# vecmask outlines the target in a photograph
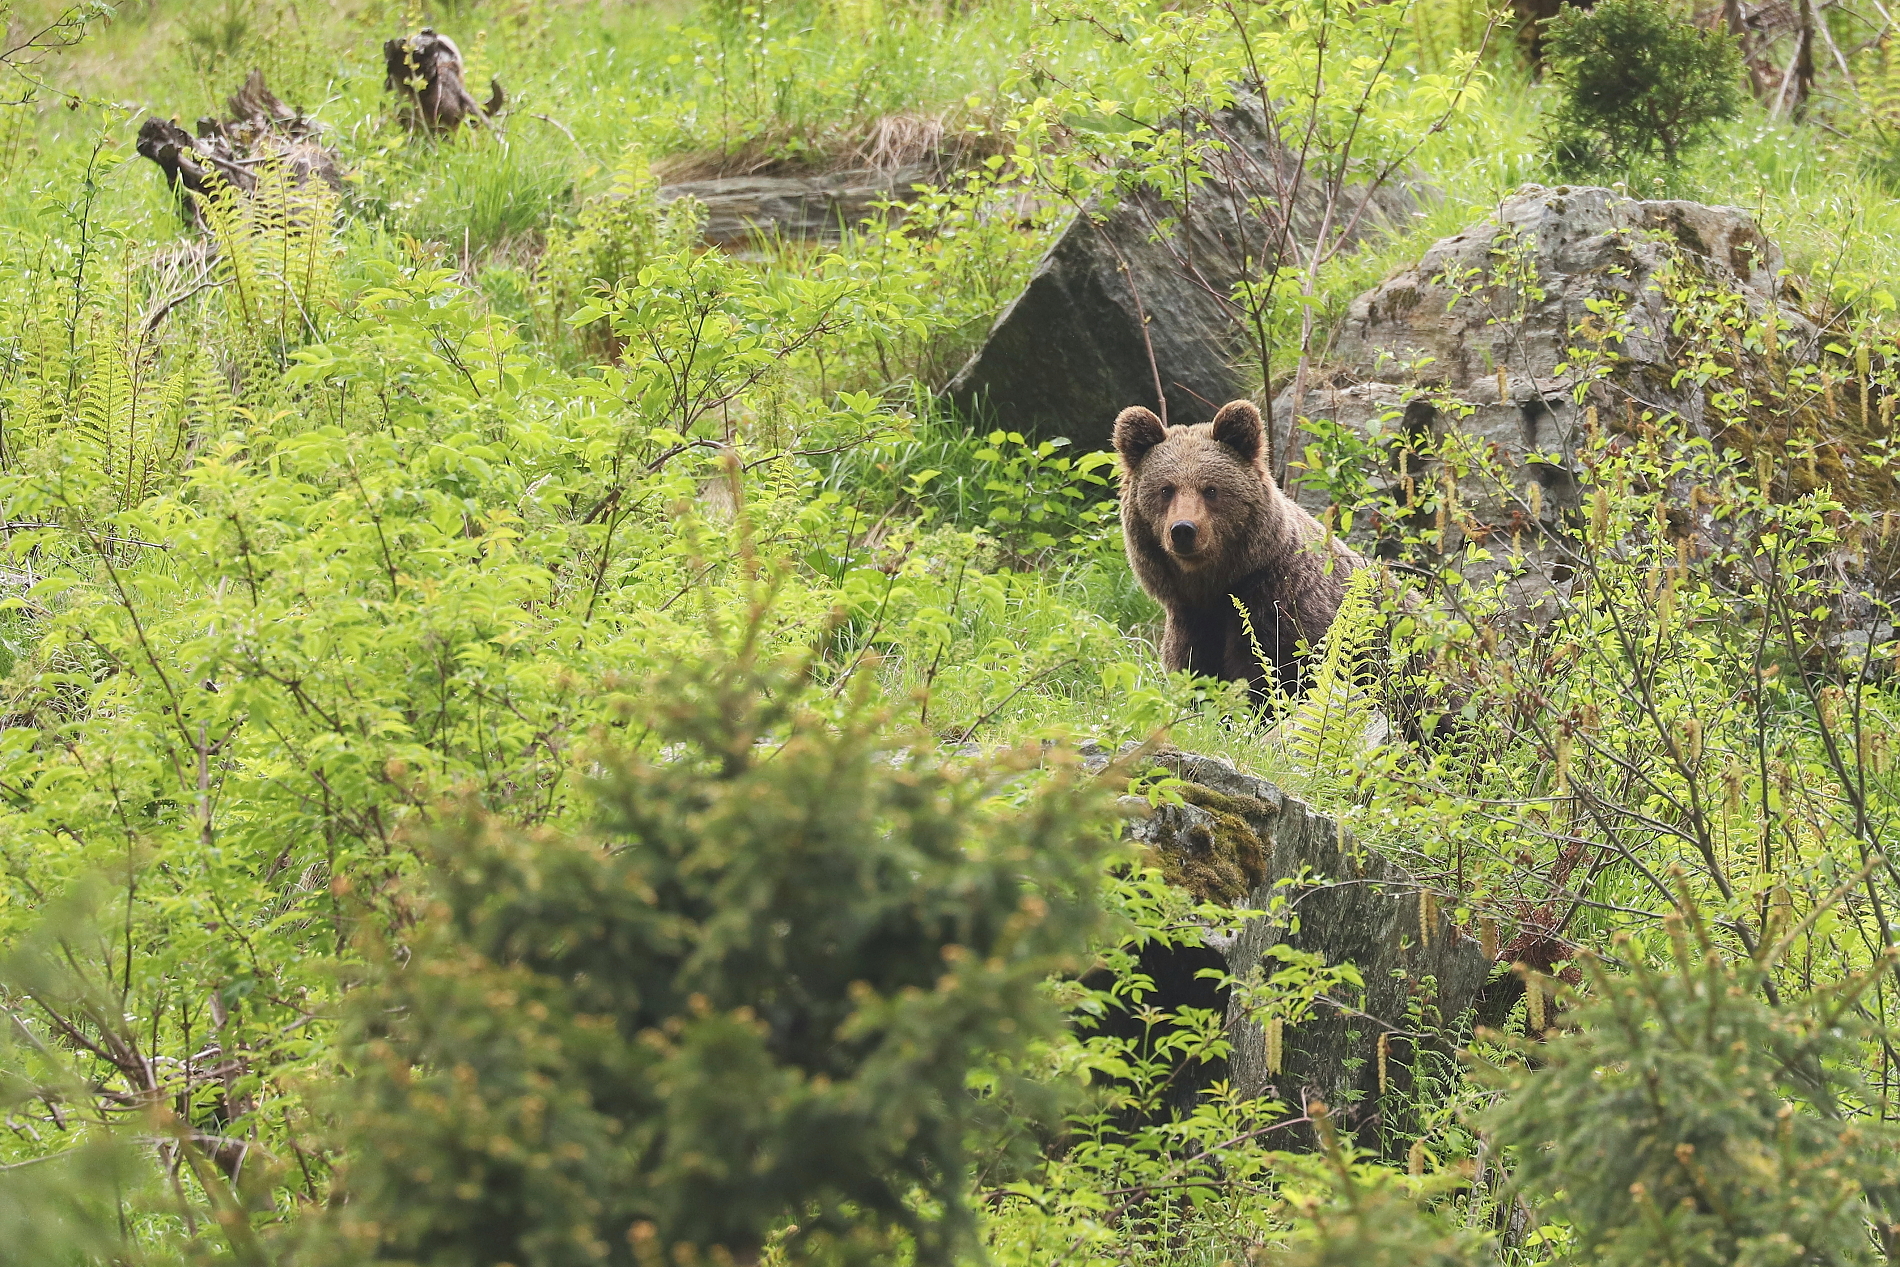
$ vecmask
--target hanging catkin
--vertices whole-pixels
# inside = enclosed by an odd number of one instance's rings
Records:
[[[1855,351],[1860,399],[1860,420],[1864,431],[1869,424],[1870,368],[1870,353],[1867,345],[1864,341],[1857,344]]]
[[[1377,1068],[1379,1092],[1382,1096],[1387,1092],[1388,1081],[1389,1032],[1381,1032],[1378,1038],[1377,1047]]]
[[[1544,999],[1539,979],[1536,975],[1526,973],[1526,993],[1527,1027],[1532,1033],[1541,1035],[1545,1028],[1545,1010]]]
[[[1268,1019],[1264,1025],[1267,1071],[1271,1074],[1280,1074],[1283,1068],[1283,1053],[1284,1019],[1276,1016]]]

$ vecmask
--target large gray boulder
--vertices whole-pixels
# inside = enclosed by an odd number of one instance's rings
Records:
[[[1505,571],[1523,608],[1563,586],[1565,522],[1578,512],[1583,474],[1575,458],[1584,419],[1593,406],[1605,425],[1619,425],[1646,409],[1673,411],[1693,434],[1704,427],[1707,395],[1694,381],[1675,382],[1672,291],[1692,285],[1735,297],[1757,317],[1773,307],[1781,331],[1797,340],[1791,357],[1814,356],[1817,333],[1785,271],[1781,252],[1743,209],[1686,202],[1635,200],[1606,188],[1526,186],[1503,201],[1494,216],[1431,246],[1420,259],[1353,301],[1323,372],[1314,374],[1300,400],[1287,387],[1276,402],[1276,415],[1335,420],[1381,442],[1391,459],[1376,481],[1404,502],[1407,479],[1415,491],[1446,479],[1443,467],[1418,453],[1423,438],[1456,437],[1473,452],[1496,455],[1507,474],[1502,481],[1473,473],[1454,480],[1458,504],[1469,516],[1470,532],[1451,522],[1444,552],[1454,555],[1472,536],[1485,542],[1494,560],[1466,571],[1481,579]],[[1601,338],[1618,363],[1610,378],[1590,383],[1575,352]],[[1325,505],[1325,493],[1295,485],[1295,496],[1316,513]]]
[[[1232,1049],[1226,1074],[1241,1095],[1279,1098],[1296,1114],[1317,1098],[1369,1146],[1411,1093],[1420,1059],[1450,1061],[1458,1038],[1468,1031],[1493,961],[1451,918],[1453,902],[1361,844],[1339,823],[1225,759],[1168,751],[1152,759],[1185,782],[1184,804],[1149,809],[1140,801],[1130,835],[1150,848],[1169,879],[1202,898],[1263,912],[1209,952],[1185,952],[1190,968],[1218,957],[1237,979],[1279,970],[1270,948],[1281,945],[1316,954],[1326,967],[1349,963],[1359,970],[1365,990],[1317,1004],[1310,1015],[1284,1028],[1278,1068],[1273,1067],[1264,1030],[1237,1000],[1224,1000]],[[1169,973],[1166,964],[1143,965],[1155,969],[1162,991],[1185,989],[1193,971]],[[1380,1051],[1383,1034],[1385,1087],[1381,1088]]]
[[[1074,218],[1042,260],[1024,291],[1000,314],[982,347],[945,387],[945,396],[971,421],[1047,436],[1065,436],[1085,447],[1106,447],[1115,414],[1129,405],[1146,405],[1171,422],[1204,422],[1226,401],[1258,390],[1260,369],[1231,293],[1243,278],[1255,279],[1285,256],[1287,243],[1303,245],[1344,228],[1349,242],[1409,209],[1412,198],[1401,188],[1347,189],[1338,215],[1328,220],[1325,192],[1317,178],[1297,179],[1298,165],[1280,145],[1258,100],[1245,98],[1208,121],[1218,143],[1207,161],[1209,179],[1193,188],[1183,205],[1172,205],[1146,189],[1131,192],[1109,210],[1092,203]]]

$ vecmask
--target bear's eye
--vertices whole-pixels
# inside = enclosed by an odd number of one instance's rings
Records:
[[[1174,485],[1170,484],[1163,484],[1159,490],[1160,495],[1163,499],[1172,500],[1175,496],[1177,491]]]
[[[1208,486],[1203,489],[1202,495],[1204,500],[1211,501],[1216,498],[1219,489],[1215,486]]]

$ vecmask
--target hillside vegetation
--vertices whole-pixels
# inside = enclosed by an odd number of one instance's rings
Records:
[[[1455,0],[1344,7],[1326,0],[711,0],[707,2],[130,0],[65,9],[18,0],[0,90],[0,1262],[43,1264],[1124,1263],[1861,1263],[1900,1255],[1900,861],[1887,834],[1900,803],[1900,648],[1883,602],[1895,568],[1900,32],[1844,4],[1761,7],[1743,56],[1697,54],[1726,83],[1705,122],[1648,151],[1582,146],[1559,39],[1542,74],[1514,17]],[[1297,474],[1337,493],[1336,529],[1386,523],[1413,592],[1398,611],[1361,592],[1327,640],[1313,693],[1257,708],[1239,688],[1160,670],[1160,614],[1124,561],[1110,455],[957,417],[937,396],[1067,223],[1141,187],[1176,194],[1201,160],[1180,119],[1231,103],[1237,85],[1259,86],[1324,171],[1394,170],[1418,197],[1358,250],[1266,270],[1247,301],[1270,358],[1247,367],[1260,396],[1327,369],[1328,338],[1353,298],[1528,183],[1584,179],[1747,210],[1777,243],[1821,338],[1810,357],[1764,313],[1681,281],[1673,377],[1705,386],[1724,425],[1700,429],[1635,399],[1590,419],[1567,592],[1528,624],[1441,545],[1456,503],[1383,504],[1354,474],[1386,459],[1374,440],[1308,419]],[[1420,913],[1446,911],[1496,959],[1498,1014],[1415,1024],[1363,1035],[1381,1094],[1370,1130],[1334,1131],[1328,1105],[1170,1092],[1227,1050],[1219,1014],[1157,1003],[1143,949],[1215,944],[1245,917],[1166,884],[1161,862],[1119,841],[1117,797],[1181,798],[1137,759],[1094,773],[1074,752],[1160,742],[1231,758],[1306,799],[1417,877]],[[255,192],[208,198],[200,231],[133,143],[144,118],[216,116],[251,71],[320,124],[344,174],[339,190],[263,165]],[[931,181],[837,238],[706,248],[699,205],[658,191],[692,179],[924,166]],[[506,112],[442,139],[410,135],[384,82],[382,43],[430,25],[459,41],[477,97],[498,78]],[[1239,991],[1279,1049],[1319,1007],[1353,1011],[1358,969],[1288,955]],[[1364,745],[1377,669],[1400,664],[1445,715],[1434,740]],[[1579,329],[1577,364],[1614,383],[1617,312]],[[1670,23],[1720,27],[1725,12],[1651,7]]]

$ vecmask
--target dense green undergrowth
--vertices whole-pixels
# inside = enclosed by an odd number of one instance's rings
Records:
[[[650,1262],[666,1244],[766,1258],[1043,1262],[1871,1262],[1892,1212],[1894,781],[1893,629],[1842,578],[1891,566],[1892,278],[1900,231],[1883,164],[1885,45],[1818,127],[1753,107],[1676,166],[1621,173],[1633,191],[1735,203],[1755,211],[1833,322],[1825,364],[1789,364],[1787,331],[1680,278],[1675,354],[1752,446],[1746,459],[1665,415],[1606,416],[1578,446],[1588,490],[1565,534],[1575,580],[1555,619],[1526,631],[1434,549],[1457,505],[1391,506],[1342,483],[1353,512],[1405,524],[1434,584],[1394,623],[1367,596],[1329,641],[1314,697],[1258,717],[1233,691],[1158,670],[1156,612],[1123,563],[1108,460],[1046,437],[968,433],[933,398],[1078,205],[1138,178],[1165,189],[1197,156],[1162,125],[1262,76],[1342,172],[1392,162],[1430,192],[1412,217],[1363,249],[1262,278],[1237,301],[1279,359],[1251,370],[1279,386],[1362,289],[1546,169],[1539,129],[1549,99],[1487,14],[1446,0],[1392,6],[795,2],[747,5],[153,3],[82,12],[17,61],[0,110],[0,747],[1,1261],[40,1262]],[[1061,749],[1156,740],[1231,756],[1312,800],[1417,875],[1421,910],[1443,908],[1526,978],[1501,1034],[1457,1033],[1473,1063],[1385,1083],[1377,1139],[1335,1135],[1324,1107],[1213,1096],[1170,1110],[1171,1082],[1226,1049],[1217,1015],[1145,1011],[1144,944],[1199,944],[1233,922],[1113,846],[1104,808],[1141,769],[1072,781]],[[251,67],[323,124],[349,175],[336,193],[266,171],[254,196],[211,199],[201,238],[131,146],[140,114],[211,114]],[[879,164],[934,161],[938,183],[835,244],[763,242],[739,256],[700,247],[696,206],[655,197],[663,180]],[[383,92],[380,41],[428,21],[461,40],[473,85],[501,78],[511,105],[500,126],[437,142],[405,137]],[[1449,718],[1440,743],[1362,748],[1370,701],[1352,687],[1390,632]],[[1351,1006],[1352,968],[1294,960],[1250,991],[1278,1035],[1320,1006]],[[838,885],[848,857],[889,978],[826,978],[810,965],[863,931]],[[745,1125],[760,1167],[690,1144],[754,1087],[778,1096]],[[764,934],[784,908],[838,922],[821,947]],[[1316,455],[1346,470],[1377,450],[1317,427]],[[682,1090],[669,1126],[649,1098],[605,1089],[650,1077]],[[1614,312],[1579,347],[1614,382]],[[826,1053],[783,1036],[819,1022],[843,1037]],[[1583,1138],[1606,1111],[1627,1131],[1615,1148]],[[1290,1119],[1321,1147],[1285,1152]]]

